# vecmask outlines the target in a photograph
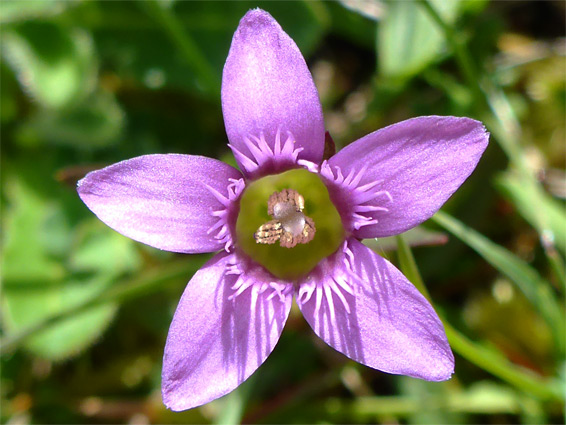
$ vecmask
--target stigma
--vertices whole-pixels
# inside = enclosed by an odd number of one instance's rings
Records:
[[[292,248],[298,244],[305,244],[311,241],[314,237],[316,230],[314,221],[303,213],[305,204],[304,199],[297,191],[290,189],[285,189],[279,192],[275,192],[268,198],[268,213],[273,219],[260,226],[254,235],[255,243],[266,244],[273,244],[279,241],[281,247]]]

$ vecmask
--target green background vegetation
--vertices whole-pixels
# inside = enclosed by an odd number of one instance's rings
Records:
[[[6,423],[410,423],[554,423],[564,421],[564,308],[566,232],[565,128],[566,98],[565,81],[564,2],[460,1],[455,0],[403,1],[282,2],[80,1],[1,1],[1,88],[0,92],[2,239],[1,422]],[[168,254],[129,240],[106,227],[81,203],[73,186],[87,171],[138,155],[170,152],[206,155],[230,161],[220,106],[221,71],[238,21],[253,6],[268,10],[299,45],[313,74],[325,112],[326,125],[339,148],[380,127],[417,115],[466,115],[483,121],[491,133],[491,144],[474,174],[433,220],[401,237],[367,242],[373,249],[395,262],[424,293],[428,293],[443,320],[456,357],[456,375],[449,382],[433,383],[385,374],[349,361],[316,338],[298,311],[293,310],[279,345],[258,372],[235,392],[204,407],[181,413],[166,411],[160,399],[161,357],[169,324],[185,284],[209,256]]]

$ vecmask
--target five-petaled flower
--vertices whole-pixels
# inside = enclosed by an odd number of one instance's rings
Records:
[[[296,45],[269,14],[257,8],[244,15],[234,36],[223,74],[222,105],[227,137],[241,171],[215,159],[181,154],[148,155],[130,159],[91,173],[78,183],[79,196],[104,223],[130,238],[164,250],[185,253],[219,252],[191,278],[180,301],[168,334],[163,363],[162,388],[164,403],[173,410],[184,410],[206,403],[235,389],[261,365],[277,344],[294,299],[315,333],[336,350],[365,365],[386,372],[436,381],[450,379],[455,363],[441,322],[430,304],[394,266],[362,244],[359,240],[399,234],[430,218],[474,170],[489,140],[482,123],[466,118],[430,116],[411,119],[371,133],[324,161],[325,130],[320,102],[312,77]],[[273,192],[264,199],[266,223],[258,229],[257,223],[247,224],[247,194],[254,192],[253,185],[265,183],[289,192]],[[330,208],[315,204],[326,195]],[[294,182],[308,179],[309,184],[293,188]],[[335,210],[337,221],[324,222]]]

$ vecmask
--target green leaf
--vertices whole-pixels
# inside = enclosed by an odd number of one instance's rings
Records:
[[[540,276],[536,270],[504,248],[496,244],[452,217],[442,212],[438,212],[433,218],[436,223],[457,237],[473,249],[502,274],[511,280],[526,297],[545,321],[553,332],[553,337],[559,353],[564,353],[565,345],[565,320],[563,311],[552,291],[550,284]]]
[[[162,290],[170,283],[183,284],[211,257],[207,255],[192,255],[186,259],[168,262],[158,266],[144,270],[136,277],[123,281],[119,284],[100,291],[94,291],[87,297],[78,302],[61,309],[49,316],[34,322],[18,331],[10,332],[3,337],[0,345],[2,353],[9,352],[15,348],[27,343],[36,336],[44,332],[48,332],[62,324],[73,321],[75,317],[104,305],[113,305],[123,301],[129,300]]]
[[[34,285],[15,285],[8,282],[4,288],[3,305],[3,318],[7,335],[15,334],[32,326],[66,309],[70,309],[107,288],[113,280],[108,277],[96,276],[89,279],[72,279],[64,280],[57,285],[41,285],[41,281]],[[106,303],[73,316],[34,335],[26,344],[27,348],[35,354],[53,360],[59,360],[77,353],[94,342],[106,328],[116,311],[117,305],[113,303]]]
[[[123,80],[137,83],[150,89],[178,89],[206,94],[205,82],[213,78],[219,92],[222,72],[232,38],[240,20],[249,9],[262,7],[273,15],[294,40],[305,55],[313,51],[321,39],[328,20],[325,5],[311,2],[294,2],[291,9],[286,3],[241,1],[235,2],[222,2],[222,13],[218,13],[218,2],[188,2],[183,1],[158,5],[166,10],[165,17],[143,2],[86,2],[68,12],[72,20],[91,30],[102,59]],[[206,77],[201,74],[209,67],[212,75]],[[169,26],[172,21],[174,26],[173,31]],[[129,16],[126,21],[121,16]],[[214,101],[218,99],[214,93]]]
[[[470,385],[469,389],[463,390],[461,383],[452,381],[447,384],[453,384],[441,393],[424,391],[420,394],[415,394],[395,396],[328,397],[324,403],[306,403],[302,408],[303,415],[307,414],[307,418],[324,418],[324,423],[365,423],[386,422],[378,418],[395,418],[395,422],[411,423],[448,424],[471,423],[469,415],[516,415],[526,410],[525,400],[536,407],[543,407],[542,403],[522,396],[515,390],[506,386],[487,381],[481,381]],[[434,383],[403,377],[399,378],[416,387],[420,386],[433,388],[444,387],[445,383]],[[528,423],[547,423],[545,422],[524,422]],[[432,412],[435,417],[430,417]],[[400,422],[399,418],[405,419]]]
[[[387,5],[387,12],[385,18],[378,23],[377,40],[379,71],[383,76],[404,79],[412,77],[421,71],[438,58],[442,52],[445,45],[444,35],[433,20],[416,1],[389,1]],[[460,2],[456,0],[433,0],[433,4],[441,15],[449,22],[454,22],[457,16]]]
[[[475,342],[469,339],[445,321],[444,323],[445,329],[451,348],[469,361],[490,373],[526,392],[530,393],[541,399],[548,400],[563,400],[563,383],[557,379],[553,378],[544,379],[532,372],[532,371],[512,363],[503,355],[498,351]]]
[[[566,253],[566,209],[557,201],[545,194],[540,193],[534,185],[526,183],[515,173],[507,172],[499,176],[496,181],[497,186],[502,192],[516,207],[520,215],[536,229],[543,238],[548,238],[563,254]]]
[[[431,382],[404,376],[399,376],[396,381],[399,388],[399,394],[415,401],[416,406],[413,412],[407,419],[407,423],[412,424],[460,424],[465,423],[463,415],[458,413],[452,409],[448,409],[439,404],[431,402],[433,399],[442,400],[447,404],[457,399],[456,394],[462,396],[451,387],[449,382]]]
[[[215,405],[220,405],[214,423],[216,425],[228,425],[241,423],[244,415],[246,406],[249,402],[250,396],[253,391],[255,382],[257,381],[257,374],[252,375],[252,376],[224,398],[215,402]]]
[[[21,106],[18,101],[19,89],[19,85],[13,74],[7,66],[2,61],[0,64],[0,78],[2,83],[0,86],[0,123],[3,125],[7,124],[16,120],[20,112]]]
[[[20,83],[27,93],[45,107],[52,108],[64,108],[72,105],[77,101],[85,97],[94,87],[97,69],[93,52],[92,41],[88,33],[78,29],[66,30],[52,23],[31,21],[9,27],[3,35],[3,53],[8,63],[15,72]]]
[[[519,388],[545,399],[562,399],[560,384],[557,380],[545,380],[518,366],[513,364],[498,351],[484,346],[470,340],[456,329],[440,314],[439,316],[443,322],[448,340],[453,350],[474,364]],[[410,248],[399,234],[398,239],[399,248],[398,253],[401,270],[425,297],[430,300],[430,296],[423,282]],[[446,217],[455,222],[456,220],[439,211],[433,218]]]
[[[32,157],[29,162],[13,161],[8,168],[6,190],[8,205],[5,220],[6,235],[3,253],[2,319],[5,326],[4,331],[8,337],[24,332],[65,311],[71,311],[88,300],[105,292],[119,275],[137,268],[139,261],[133,242],[109,230],[103,231],[100,224],[93,219],[74,227],[65,207],[64,199],[54,197],[62,194],[55,181],[49,179],[46,164],[34,165]],[[38,332],[27,341],[26,348],[35,354],[53,360],[59,360],[77,353],[95,341],[106,328],[116,312],[117,303],[109,301],[84,310]],[[18,175],[12,173],[17,169]]]
[[[19,0],[3,0],[0,4],[0,23],[4,24],[9,23],[17,22],[30,19],[53,16],[63,11],[67,6],[71,2],[59,0],[27,0],[23,1]]]
[[[111,229],[95,217],[91,219],[83,221],[76,231],[80,239],[79,246],[73,250],[70,256],[69,267],[75,272],[102,272],[112,275],[119,275],[125,272],[130,272],[138,269],[141,264],[141,259],[135,247],[135,242]]]
[[[47,202],[42,196],[11,174],[5,178],[5,190],[9,203],[4,212],[3,222],[4,236],[2,258],[2,272],[4,281],[32,281],[55,282],[63,278],[65,273],[63,265],[50,255],[47,247],[38,236],[42,234],[45,227],[47,217],[53,214],[58,205]]]
[[[100,92],[91,96],[70,110],[39,110],[26,124],[24,129],[29,138],[33,132],[33,137],[45,140],[55,145],[65,145],[80,149],[89,149],[106,147],[119,140],[123,130],[125,117],[124,113],[112,94],[105,92]]]

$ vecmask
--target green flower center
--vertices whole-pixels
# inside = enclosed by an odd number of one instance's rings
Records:
[[[279,174],[264,177],[248,184],[240,200],[240,210],[236,225],[237,244],[249,256],[264,267],[276,277],[284,279],[296,279],[305,275],[317,265],[319,261],[333,253],[344,240],[344,231],[340,215],[331,201],[326,187],[317,175],[302,169],[296,169]]]

